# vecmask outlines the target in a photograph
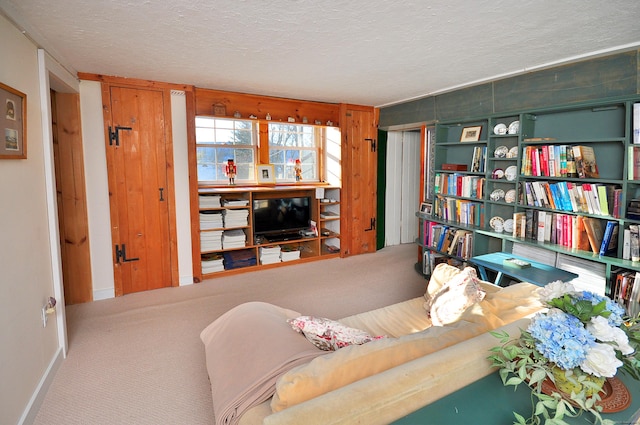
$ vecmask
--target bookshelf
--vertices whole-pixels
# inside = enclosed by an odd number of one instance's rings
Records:
[[[435,226],[459,227],[472,234],[471,256],[498,251],[510,252],[514,244],[523,244],[587,261],[604,267],[606,280],[602,293],[615,296],[618,274],[640,272],[640,261],[632,261],[629,244],[625,245],[625,233],[629,239],[630,229],[640,225],[640,186],[640,144],[634,144],[634,103],[640,103],[639,97],[611,101],[525,111],[453,122],[436,123],[435,158],[432,174],[434,193],[432,214],[416,213],[420,221],[420,235],[418,241],[425,259],[434,254],[462,262],[467,258],[439,250],[430,239],[429,231]],[[463,130],[471,126],[481,126],[479,140],[467,142],[460,141]],[[451,182],[462,182],[466,179],[480,182],[473,192],[461,192],[456,185],[452,191]],[[601,253],[602,240],[608,228],[618,233]],[[484,166],[477,167],[474,149],[482,149]],[[466,165],[467,170],[447,170],[442,167],[451,163]],[[595,165],[590,163],[589,157],[595,158]]]
[[[340,188],[327,186],[297,185],[295,186],[253,187],[234,186],[220,187],[200,187],[198,191],[198,220],[192,225],[192,242],[195,256],[201,261],[194,261],[194,277],[196,281],[270,267],[274,267],[340,256]],[[277,199],[282,197],[307,197],[311,199],[310,218],[316,225],[314,234],[300,234],[282,241],[256,236],[253,224],[253,200]],[[319,193],[325,194],[323,198],[318,197]],[[308,230],[314,229],[311,222]]]

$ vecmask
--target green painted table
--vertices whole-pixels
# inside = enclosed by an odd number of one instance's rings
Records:
[[[523,385],[519,386],[516,391],[511,387],[504,387],[497,372],[496,372],[418,410],[392,423],[396,425],[510,425],[515,419],[512,412],[515,411],[526,416],[531,412],[531,394],[529,389]],[[617,376],[625,383],[631,395],[631,405],[623,411],[614,413],[603,414],[604,418],[613,420],[616,424],[623,425],[636,424],[640,423],[640,382],[620,373]],[[571,424],[590,424],[592,417],[588,413],[576,418],[570,418],[566,421]]]
[[[488,281],[486,269],[494,270],[497,274],[494,284],[501,286],[502,280],[505,275],[520,281],[533,283],[539,286],[543,286],[550,282],[558,280],[565,281],[569,281],[578,277],[578,275],[574,273],[566,271],[522,257],[508,253],[500,252],[495,252],[470,258],[470,262],[477,266],[482,280]],[[509,258],[514,258],[523,260],[531,264],[531,267],[519,268],[511,266],[504,266],[503,261]]]

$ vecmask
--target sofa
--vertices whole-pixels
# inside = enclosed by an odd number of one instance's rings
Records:
[[[518,283],[504,288],[479,280],[472,268],[461,270],[443,263],[433,271],[424,296],[340,319],[336,322],[345,327],[371,336],[366,343],[348,345],[333,351],[324,351],[314,345],[315,341],[290,325],[301,317],[301,313],[265,303],[255,302],[241,305],[222,316],[202,331],[201,338],[204,344],[208,371],[211,384],[216,424],[264,425],[289,424],[388,424],[493,372],[488,360],[489,350],[499,341],[487,331],[501,329],[516,337],[527,326],[529,318],[543,307],[537,296],[538,287],[529,283]]]

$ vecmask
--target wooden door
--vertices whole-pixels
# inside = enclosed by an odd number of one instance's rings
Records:
[[[346,181],[348,196],[349,221],[346,223],[348,227],[348,252],[352,255],[376,251],[376,233],[377,172],[377,148],[375,114],[372,108],[366,110],[354,109],[346,109],[345,121],[347,160]]]
[[[86,196],[84,168],[84,159],[80,118],[79,95],[75,93],[62,93],[51,91],[52,119],[52,131],[60,241],[65,304],[74,304],[92,301],[93,296]]]
[[[109,182],[115,285],[115,296],[153,289],[172,286],[172,254],[171,239],[170,206],[173,200],[168,170],[172,169],[167,129],[170,105],[168,97],[162,90],[124,87],[103,84],[103,95],[107,141],[106,145]]]

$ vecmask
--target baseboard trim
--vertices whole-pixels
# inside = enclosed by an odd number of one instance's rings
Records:
[[[179,279],[179,286],[193,285],[194,283],[192,274],[188,276],[181,276]]]
[[[114,298],[115,297],[115,293],[113,288],[111,288],[107,289],[97,290],[93,291],[93,301],[95,301]]]
[[[33,424],[50,386],[58,370],[64,359],[62,347],[60,347],[52,359],[47,369],[41,379],[36,389],[28,403],[23,414],[18,423],[18,425],[28,425]]]

